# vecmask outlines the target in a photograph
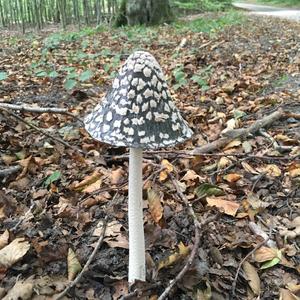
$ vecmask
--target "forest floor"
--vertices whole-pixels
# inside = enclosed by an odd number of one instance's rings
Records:
[[[175,102],[195,133],[192,139],[174,149],[157,153],[146,152],[144,163],[144,214],[147,255],[147,284],[136,285],[137,292],[153,300],[158,298],[182,269],[190,256],[195,242],[195,226],[184,201],[189,201],[201,224],[200,243],[192,266],[171,292],[170,299],[298,299],[300,292],[299,272],[300,190],[300,24],[279,19],[235,16],[229,21],[226,15],[205,14],[202,19],[151,28],[141,28],[100,30],[85,30],[79,33],[28,35],[24,37],[17,37],[8,32],[1,32],[0,75],[0,299],[56,299],[90,257],[99,238],[104,231],[104,241],[81,280],[62,299],[119,299],[128,293],[127,280],[128,255],[127,188],[127,149],[111,147],[92,140],[79,121],[98,103],[109,88],[120,65],[134,49],[148,50],[156,57],[164,70]],[[28,107],[66,108],[68,115],[48,110],[42,113],[28,111]],[[6,104],[27,105],[22,111]],[[123,299],[139,299],[136,294]],[[213,147],[202,148],[207,144]]]

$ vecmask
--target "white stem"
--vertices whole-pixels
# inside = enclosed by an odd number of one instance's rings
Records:
[[[128,279],[129,283],[133,283],[136,280],[140,280],[145,281],[145,242],[144,235],[143,212],[142,187],[143,187],[142,172],[142,149],[136,148],[130,148],[129,165],[129,174],[128,209],[129,231],[129,272]]]

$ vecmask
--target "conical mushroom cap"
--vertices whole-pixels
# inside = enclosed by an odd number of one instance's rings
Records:
[[[182,142],[191,137],[193,133],[172,100],[169,90],[162,71],[157,61],[150,53],[142,51],[138,51],[130,55],[120,70],[118,75],[114,80],[112,88],[106,95],[101,103],[94,108],[93,112],[88,115],[85,119],[85,128],[94,139],[116,146],[123,146],[136,148],[155,149],[174,145]]]

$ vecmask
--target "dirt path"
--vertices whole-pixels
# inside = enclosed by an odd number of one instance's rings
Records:
[[[232,4],[238,8],[244,9],[250,11],[251,14],[261,15],[272,16],[287,19],[298,21],[300,21],[300,10],[295,9],[291,9],[261,5],[240,2],[236,2]]]

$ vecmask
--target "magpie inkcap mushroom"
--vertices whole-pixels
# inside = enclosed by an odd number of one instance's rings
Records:
[[[189,127],[172,101],[163,73],[158,63],[150,53],[142,51],[138,51],[129,56],[113,83],[113,87],[100,104],[96,106],[93,112],[85,118],[85,127],[92,137],[100,141],[116,146],[126,146],[130,148],[129,155],[128,205],[129,241],[129,270],[128,279],[129,283],[134,283],[136,279],[144,281],[146,276],[145,263],[145,248],[143,222],[143,204],[142,191],[143,187],[142,172],[142,155],[143,149],[152,149],[171,146],[184,141],[192,136],[192,131]]]
[[[117,77],[114,79],[112,88],[104,98],[102,102],[94,108],[93,112],[88,115],[85,119],[85,128],[94,139],[116,146],[126,146],[132,148],[154,149],[172,146],[182,142],[192,136],[192,131],[182,117],[171,98],[169,90],[161,68],[156,60],[150,53],[142,51],[137,51],[130,55],[120,70]]]

